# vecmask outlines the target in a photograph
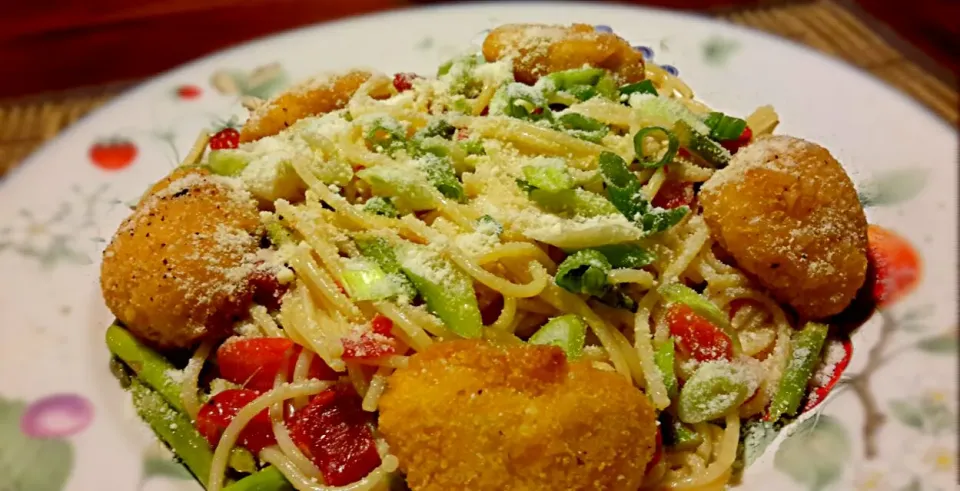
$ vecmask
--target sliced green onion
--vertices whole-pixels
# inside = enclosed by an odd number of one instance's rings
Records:
[[[660,127],[647,127],[641,129],[634,135],[633,142],[639,165],[644,168],[658,168],[672,161],[676,155],[679,147],[679,143],[676,136],[667,129]],[[644,147],[644,140],[646,136],[654,137],[658,134],[662,134],[667,140],[667,147],[660,157],[655,157],[651,158],[647,156]]]
[[[654,353],[654,361],[661,374],[669,397],[673,399],[677,396],[678,382],[675,370],[675,350],[673,338],[668,338],[668,340],[660,345]]]
[[[365,212],[392,218],[395,218],[400,215],[397,209],[390,199],[378,196],[374,196],[365,203],[363,208]]]
[[[564,91],[572,87],[581,86],[594,86],[607,74],[606,70],[599,68],[581,68],[555,72],[550,74],[545,77],[559,91]]]
[[[555,281],[557,285],[573,293],[581,293],[599,297],[603,296],[610,287],[608,275],[612,268],[608,260],[599,251],[585,249],[568,256],[559,266],[555,277]]]
[[[391,280],[400,284],[398,296],[405,296],[411,299],[416,297],[417,291],[409,280],[403,273],[393,245],[386,238],[370,235],[362,234],[355,238],[355,242],[362,256],[373,261]]]
[[[679,421],[667,411],[659,413],[658,419],[660,423],[659,427],[663,438],[663,444],[666,446],[676,450],[687,450],[694,449],[701,444],[703,440],[702,436]]]
[[[617,208],[611,202],[599,195],[579,188],[552,192],[531,187],[527,187],[530,200],[538,204],[543,210],[556,214],[566,214],[585,217],[604,216],[617,213]]]
[[[485,150],[481,141],[476,139],[469,139],[458,142],[458,144],[464,151],[468,155],[485,155]]]
[[[641,268],[650,264],[657,258],[653,252],[634,244],[610,244],[592,248],[605,256],[613,268]]]
[[[388,165],[384,164],[365,168],[356,173],[357,177],[369,184],[373,195],[384,197],[392,197],[393,204],[402,212],[430,210],[439,207],[432,184],[429,180],[429,176],[424,173],[413,171],[408,167],[397,165]]]
[[[214,150],[210,152],[207,158],[207,165],[214,174],[231,177],[239,175],[249,164],[250,158],[247,153],[241,150],[231,149],[222,149],[220,150]]]
[[[416,133],[415,137],[421,138],[438,137],[449,140],[453,137],[456,131],[455,127],[445,120],[437,118],[432,120],[424,127]]]
[[[541,345],[551,345],[559,347],[564,351],[568,359],[575,360],[581,356],[585,342],[587,327],[583,321],[577,316],[572,314],[567,314],[551,319],[529,338],[529,343]]]
[[[718,168],[726,166],[729,162],[731,158],[731,154],[723,147],[705,135],[698,132],[689,124],[685,121],[679,120],[673,125],[673,131],[678,141],[680,147],[684,148],[713,166]]]
[[[554,192],[571,189],[575,186],[576,183],[565,162],[561,159],[539,159],[536,164],[523,166],[522,171],[526,181],[530,186],[550,192]]]
[[[793,337],[793,347],[791,355],[783,376],[780,381],[777,392],[771,401],[768,416],[770,421],[778,421],[782,415],[794,416],[799,408],[802,398],[806,394],[808,382],[812,376],[828,333],[828,325],[812,322],[808,322],[800,331],[795,333]]]
[[[267,236],[272,244],[278,247],[282,245],[295,242],[296,240],[294,233],[277,220],[271,220],[265,224],[265,228]]]
[[[496,92],[491,100],[489,108],[490,114],[497,115],[501,114],[519,119],[536,121],[543,120],[552,121],[553,116],[546,99],[540,88],[518,83],[503,84]]]
[[[655,96],[659,94],[653,84],[650,80],[644,80],[642,81],[622,86],[619,90],[621,97],[625,96],[627,97],[634,93],[641,93],[650,94]]]
[[[503,227],[496,219],[489,215],[483,215],[477,219],[478,230],[487,230],[492,229],[496,235],[500,235],[503,231]]]
[[[736,354],[742,352],[738,334],[733,329],[726,314],[715,305],[692,289],[680,283],[669,283],[659,287],[658,292],[670,303],[679,303],[687,306],[697,314],[721,329],[730,338],[734,352]]]
[[[739,118],[728,116],[721,112],[711,112],[704,122],[711,130],[710,137],[721,141],[738,139],[746,128],[747,124],[745,120]]]
[[[351,298],[362,301],[380,300],[403,295],[412,298],[411,292],[404,290],[404,283],[398,275],[389,275],[371,259],[358,258],[349,260],[342,272],[343,285]]]
[[[610,130],[608,126],[597,120],[577,113],[566,113],[558,118],[558,120],[564,128],[577,130],[590,131],[602,131],[605,133]]]
[[[395,119],[386,117],[379,118],[371,123],[364,138],[372,150],[379,153],[391,153],[405,148],[407,143],[406,133],[402,126]]]
[[[614,308],[627,310],[634,313],[638,310],[638,304],[631,296],[624,292],[623,285],[613,285],[604,295],[598,298],[601,303]]]
[[[609,133],[609,127],[597,120],[575,113],[567,113],[558,118],[558,122],[563,129],[568,133],[578,138],[596,143],[598,143]]]
[[[681,421],[692,424],[714,420],[720,418],[733,409],[741,405],[750,395],[750,386],[745,368],[726,362],[712,362],[702,364],[693,375],[686,382],[680,391],[677,409],[678,416]]]
[[[429,182],[446,197],[461,202],[465,199],[465,195],[462,184],[458,179],[449,158],[444,157],[440,157],[434,154],[426,154],[418,159],[419,167],[425,174]]]
[[[596,83],[596,89],[599,95],[611,100],[615,100],[618,95],[618,90],[616,80],[608,74],[606,74]]]
[[[391,243],[386,238],[368,234],[360,234],[355,238],[355,242],[360,252],[363,256],[371,259],[376,262],[379,267],[389,274],[401,273],[400,264],[396,257],[395,249]]]
[[[642,216],[639,222],[642,228],[646,234],[653,234],[664,231],[672,227],[678,223],[686,216],[689,211],[689,207],[685,205],[676,208],[668,209],[652,207]]]
[[[648,204],[643,198],[640,192],[641,187],[638,179],[629,169],[622,158],[611,152],[602,152],[599,157],[599,169],[604,181],[609,200],[620,212],[630,220],[636,220],[647,211]]]
[[[424,300],[429,311],[434,314],[454,333],[465,338],[478,338],[482,336],[483,324],[473,284],[472,278],[445,259],[436,254],[429,253],[424,246],[406,243],[398,254],[401,269],[411,281]]]

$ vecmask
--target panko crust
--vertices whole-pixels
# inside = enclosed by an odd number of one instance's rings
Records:
[[[840,164],[825,148],[804,140],[787,136],[775,136],[760,139],[737,153],[727,168],[719,171],[703,186],[700,196],[705,220],[718,244],[730,254],[741,268],[751,274],[779,300],[792,306],[802,318],[820,319],[839,313],[849,305],[864,282],[867,268],[867,222],[853,183]]]
[[[462,489],[478,490],[637,490],[655,448],[656,423],[654,409],[644,395],[617,373],[598,370],[585,363],[568,363],[562,351],[557,347],[528,345],[502,349],[482,341],[454,341],[439,343],[411,357],[409,365],[396,371],[380,401],[379,427],[406,474],[409,486],[415,491]]]
[[[344,108],[363,83],[370,79],[372,75],[369,71],[355,69],[344,73],[319,76],[290,88],[256,109],[250,116],[240,131],[240,143],[253,141],[263,137],[275,135],[304,117],[320,115]],[[385,96],[389,94],[377,92],[374,96]]]
[[[485,59],[490,62],[512,57],[514,63],[514,74],[517,81],[531,85],[541,77],[552,72],[580,68],[585,65],[610,70],[621,84],[642,81],[645,76],[644,60],[641,53],[633,49],[627,41],[612,33],[598,31],[592,26],[585,24],[575,24],[568,26],[537,24],[506,24],[493,29],[485,39],[482,48]]]
[[[101,270],[101,288],[107,306],[118,319],[140,338],[162,348],[180,348],[190,346],[203,338],[223,336],[227,333],[234,317],[246,308],[250,301],[248,277],[254,266],[250,260],[258,248],[259,218],[255,203],[248,193],[227,180],[200,169],[179,169],[156,184],[121,226],[104,252]]]

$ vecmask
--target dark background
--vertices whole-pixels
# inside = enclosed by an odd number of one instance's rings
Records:
[[[221,48],[249,39],[290,28],[362,13],[426,4],[445,3],[438,1],[390,0],[5,0],[0,15],[0,66],[4,75],[0,79],[0,99],[79,87],[131,81],[157,73]],[[908,45],[904,51],[933,73],[949,80],[960,68],[960,0],[834,0],[850,7],[880,30],[897,35]],[[642,4],[702,12],[720,12],[730,9],[801,2],[776,0],[649,0],[617,3]]]

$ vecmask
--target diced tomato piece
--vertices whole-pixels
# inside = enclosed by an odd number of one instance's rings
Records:
[[[688,306],[681,304],[673,304],[668,311],[667,319],[671,336],[676,339],[678,348],[682,353],[699,361],[731,360],[733,356],[733,346],[729,337],[718,327],[703,317],[697,314]]]
[[[261,395],[256,391],[245,389],[229,389],[215,395],[205,404],[201,408],[197,416],[195,424],[199,433],[214,447],[218,444],[223,432],[241,409]],[[267,410],[265,409],[252,418],[240,433],[237,444],[256,454],[266,447],[276,444],[271,422]]]
[[[238,130],[234,128],[227,127],[210,136],[209,142],[209,146],[211,150],[228,149],[234,149],[239,147],[240,134]]]
[[[845,338],[841,341],[844,352],[843,358],[834,365],[832,374],[826,383],[812,389],[808,395],[806,403],[803,409],[804,412],[814,408],[822,402],[829,394],[836,385],[849,364],[853,354],[852,343],[849,338]]]
[[[342,359],[367,359],[374,358],[397,353],[396,345],[393,339],[376,333],[362,333],[358,339],[346,338],[341,338],[344,348]]]
[[[753,136],[752,131],[749,126],[746,126],[741,134],[737,139],[721,141],[719,143],[725,148],[732,153],[736,153],[741,148],[747,145],[751,142]]]
[[[915,288],[919,281],[921,274],[921,267],[919,255],[909,242],[897,234],[876,225],[871,224],[868,228],[868,257],[873,275],[873,297],[877,305],[881,307],[889,304],[904,296]]]
[[[690,159],[692,158],[692,154],[687,150],[686,149],[681,147],[682,148],[678,148],[677,154],[678,156],[686,159]]]
[[[381,314],[378,314],[371,320],[372,330],[377,334],[389,337],[393,337],[392,331],[393,323],[391,319]]]
[[[655,449],[653,455],[647,465],[645,473],[649,473],[660,461],[662,459],[663,449],[662,434],[658,425],[655,440]]]
[[[686,205],[691,205],[694,199],[694,184],[691,182],[683,182],[671,179],[666,179],[652,201],[653,205],[661,208],[670,209]]]
[[[379,466],[381,462],[369,424],[370,416],[362,410],[360,397],[348,386],[341,385],[315,396],[310,403],[294,415],[290,427],[291,437],[304,454],[314,462],[321,471],[327,485],[342,486],[358,481]]]
[[[277,374],[283,365],[286,353],[290,350],[290,356],[285,367],[288,378],[292,376],[296,361],[302,348],[286,338],[267,338],[247,338],[231,340],[221,345],[217,352],[217,361],[221,377],[229,381],[257,391],[265,391],[271,389],[274,385]],[[328,380],[335,379],[338,375],[318,357],[314,357],[308,372],[308,378]]]
[[[395,88],[398,92],[403,92],[412,89],[412,81],[421,77],[413,73],[396,73],[393,80],[393,84]]]

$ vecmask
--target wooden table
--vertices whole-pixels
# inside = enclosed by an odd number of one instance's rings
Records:
[[[17,75],[0,77],[0,175],[43,141],[134,82],[226,46],[293,27],[364,13],[438,2],[418,0],[194,0],[91,0],[79,3],[69,0],[49,0],[42,2],[9,2],[0,18],[0,64]],[[953,124],[957,122],[957,93],[955,72],[960,64],[956,50],[960,37],[960,0],[911,0],[910,7],[876,0],[654,0],[640,3],[712,13],[727,20],[785,36],[852,63],[901,88]],[[882,18],[889,26],[873,18],[870,14]]]

